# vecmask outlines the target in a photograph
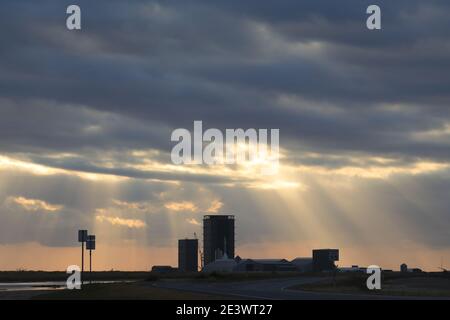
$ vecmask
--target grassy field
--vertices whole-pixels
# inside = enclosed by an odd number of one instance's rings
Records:
[[[294,272],[283,272],[279,273],[269,272],[237,273],[212,273],[208,274],[200,273],[176,273],[160,274],[149,272],[135,272],[113,271],[104,271],[100,272],[92,272],[92,281],[125,280],[145,280],[152,281],[162,279],[194,279],[200,281],[225,281],[223,282],[236,281],[261,280],[275,278],[281,278],[303,276],[309,276],[311,275]],[[56,272],[36,271],[0,271],[0,282],[33,282],[56,281],[66,281],[68,276],[65,272],[55,271]],[[83,279],[90,280],[88,271]]]
[[[50,272],[44,271],[0,271],[0,282],[33,282],[56,281],[66,281],[68,277],[67,273],[59,271]],[[150,276],[150,272],[133,272],[111,271],[103,271],[101,272],[92,272],[92,280],[97,281],[120,280],[136,280],[145,279]],[[85,280],[89,280],[89,274],[87,271],[85,274]]]
[[[445,274],[412,274],[390,273],[383,276],[381,284],[381,290],[368,290],[366,285],[367,275],[363,274],[340,274],[334,279],[330,277],[316,283],[291,287],[290,289],[302,290],[319,292],[342,293],[372,294],[394,296],[440,297],[450,297],[450,277]]]
[[[87,285],[81,290],[60,290],[36,296],[31,299],[36,300],[119,300],[191,300],[212,300],[237,299],[233,297],[232,298],[223,296],[197,293],[188,292],[168,289],[159,288],[151,286],[145,286],[137,282],[138,283],[95,284]]]

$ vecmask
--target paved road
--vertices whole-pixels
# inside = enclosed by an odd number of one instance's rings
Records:
[[[390,299],[388,300],[401,299],[405,299],[405,297],[397,297],[351,294],[324,293],[293,290],[288,288],[296,285],[316,282],[324,278],[303,277],[301,278],[274,279],[239,282],[213,282],[175,281],[159,281],[153,284],[149,283],[144,285],[152,285],[163,288],[189,291],[194,292],[233,296],[238,298],[251,299],[280,300],[371,300]],[[414,297],[409,297],[406,299],[414,299]]]
[[[217,295],[248,299],[279,300],[375,300],[386,299],[390,300],[397,299],[425,299],[422,297],[397,297],[351,294],[325,293],[301,291],[288,288],[296,285],[312,283],[319,281],[324,278],[304,277],[294,278],[274,279],[236,282],[216,282],[196,281],[188,280],[184,281],[180,280],[163,280],[156,282],[139,282],[145,286],[153,286],[170,289],[213,294]],[[48,291],[35,290],[21,291],[6,291],[0,290],[0,300],[7,299],[28,299]]]

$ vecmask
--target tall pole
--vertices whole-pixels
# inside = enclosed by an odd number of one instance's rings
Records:
[[[92,250],[89,250],[90,260],[89,278],[90,284],[92,284]]]
[[[87,240],[87,230],[78,230],[78,241],[82,243],[81,250],[81,285],[83,285],[84,271],[84,244]]]
[[[83,282],[84,278],[83,280],[84,276],[83,278],[84,272],[84,242],[82,242],[82,263],[81,278],[81,283],[83,286]]]
[[[95,250],[95,235],[89,235],[87,236],[86,249],[89,250],[89,283],[92,284],[92,250]]]

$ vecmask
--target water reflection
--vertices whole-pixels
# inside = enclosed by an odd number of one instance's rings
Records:
[[[41,291],[44,290],[61,290],[66,289],[66,281],[49,281],[47,282],[27,282],[5,283],[0,283],[0,291],[33,291],[37,290]],[[92,281],[92,284],[105,284],[112,283],[127,282],[125,281]]]

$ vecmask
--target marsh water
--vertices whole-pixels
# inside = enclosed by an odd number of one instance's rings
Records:
[[[33,291],[38,290],[36,291],[49,290],[62,290],[66,288],[66,281],[47,281],[45,282],[20,282],[0,283],[0,291]],[[112,283],[123,282],[125,281],[92,281],[93,284],[97,284],[101,283],[103,284],[108,283]]]

